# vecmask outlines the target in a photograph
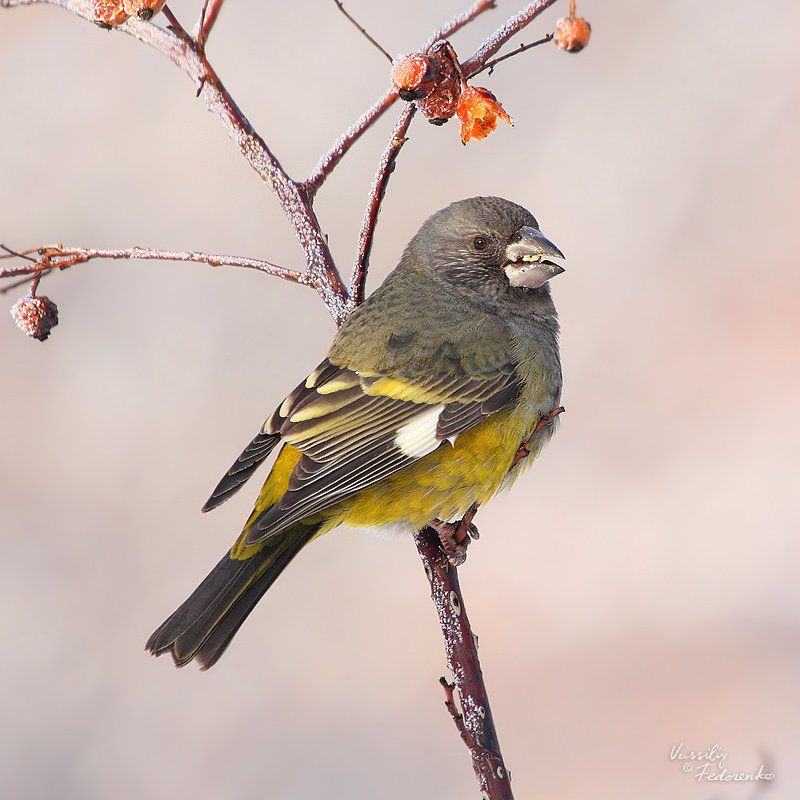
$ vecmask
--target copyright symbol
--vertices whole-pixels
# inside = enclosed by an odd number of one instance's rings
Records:
[[[682,769],[684,773],[691,773],[693,770],[693,765],[691,762],[687,762],[683,765]]]

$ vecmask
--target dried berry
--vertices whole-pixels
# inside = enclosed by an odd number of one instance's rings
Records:
[[[461,140],[465,144],[472,139],[483,139],[496,129],[499,118],[513,126],[513,121],[493,94],[485,88],[468,86],[464,91],[458,104],[457,113],[458,117],[461,122]]]
[[[92,0],[91,6],[95,22],[104,27],[115,27],[125,22],[128,16],[124,8],[124,4],[122,0]]]
[[[56,304],[45,296],[36,296],[28,294],[19,299],[11,310],[11,314],[18,327],[27,335],[41,341],[45,341],[48,337],[52,328],[58,324],[58,310]]]
[[[408,101],[416,100],[426,96],[434,89],[438,77],[438,73],[433,59],[420,53],[415,53],[397,58],[392,65],[391,80],[401,99]]]
[[[159,13],[165,4],[165,0],[123,0],[123,6],[126,13],[130,16],[137,16],[141,19],[146,21],[151,19],[155,14]]]
[[[458,102],[461,95],[463,80],[460,64],[455,52],[448,42],[441,40],[433,45],[427,52],[428,57],[432,60],[438,74],[435,87],[427,96],[417,102],[417,106],[431,123],[439,125],[443,124],[455,114]]]
[[[559,48],[567,52],[575,53],[580,51],[588,44],[591,33],[591,25],[585,19],[578,17],[570,16],[558,20],[556,28],[555,41]]]

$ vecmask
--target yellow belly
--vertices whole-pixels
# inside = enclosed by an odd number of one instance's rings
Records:
[[[376,526],[400,522],[416,530],[435,518],[448,520],[461,515],[473,502],[486,503],[503,484],[512,460],[526,433],[519,425],[527,423],[508,411],[496,414],[457,438],[454,446],[446,443],[417,462],[365,489],[336,507],[332,522],[354,526]]]
[[[434,519],[451,520],[462,515],[473,502],[485,503],[502,487],[514,479],[522,467],[532,462],[543,444],[541,434],[532,445],[531,454],[509,474],[509,467],[520,445],[530,433],[530,423],[523,414],[508,411],[496,413],[457,438],[454,445],[447,443],[413,464],[304,521],[317,523],[323,521],[317,535],[321,535],[342,524],[353,526],[378,526],[399,523],[416,530]],[[283,446],[263,487],[243,533],[231,549],[231,558],[250,558],[262,545],[244,546],[248,528],[263,511],[278,501],[287,489],[289,478],[301,456],[299,451],[287,444]]]

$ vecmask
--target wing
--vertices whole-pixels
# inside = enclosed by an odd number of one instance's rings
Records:
[[[287,491],[278,503],[266,510],[251,527],[248,542],[257,542],[360,491],[423,457],[448,441],[453,444],[458,435],[471,428],[492,413],[515,402],[519,392],[518,380],[512,364],[500,364],[483,373],[449,372],[422,381],[376,375],[333,365],[327,360],[309,378],[299,391],[292,393],[264,426],[303,453],[290,479]]]
[[[514,347],[498,317],[465,306],[453,314],[453,300],[423,276],[396,270],[370,298],[351,314],[335,338],[327,359],[283,401],[217,486],[205,508],[210,509],[227,499],[250,477],[280,439],[302,452],[282,500],[264,511],[251,525],[248,542],[261,540],[352,495],[421,458],[471,428],[492,413],[515,403],[521,387],[511,356]],[[409,319],[435,320],[436,330],[409,324]]]
[[[236,493],[269,455],[280,440],[280,425],[282,418],[279,413],[280,409],[265,422],[259,432],[238,457],[220,481],[202,508],[203,513],[209,511],[220,505]],[[309,375],[305,382],[299,385],[284,401],[280,408],[292,403],[305,391],[315,385],[315,381],[321,381],[336,372],[336,368],[326,360],[320,367]]]

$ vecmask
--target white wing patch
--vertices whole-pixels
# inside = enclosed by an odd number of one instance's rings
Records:
[[[405,456],[413,458],[419,458],[435,450],[441,442],[436,435],[439,417],[444,408],[444,404],[438,404],[418,414],[398,429],[394,443]]]

